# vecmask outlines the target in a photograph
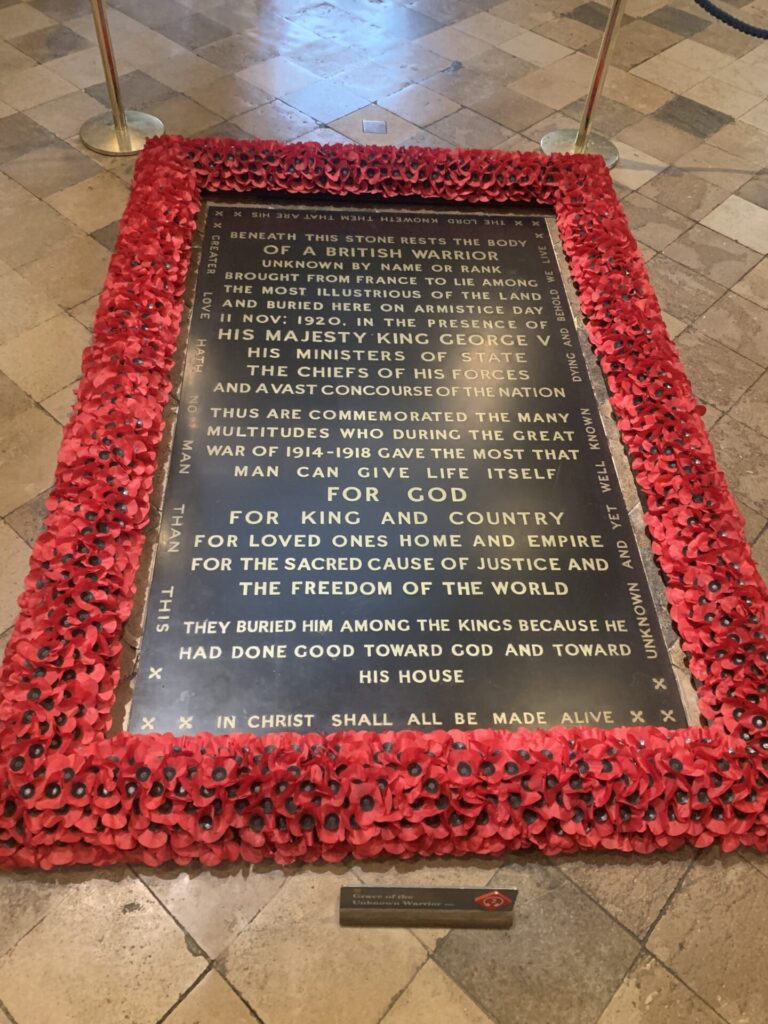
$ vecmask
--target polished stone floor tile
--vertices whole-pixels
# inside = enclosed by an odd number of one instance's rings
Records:
[[[718,283],[731,287],[759,262],[761,256],[753,250],[741,245],[724,235],[698,224],[672,242],[665,250],[665,254],[672,259],[700,273]]]
[[[7,515],[5,521],[19,536],[27,544],[31,547],[35,542],[42,531],[43,524],[47,511],[46,503],[49,491],[47,490]]]
[[[729,196],[715,209],[710,212],[702,221],[705,225],[730,237],[762,254],[768,254],[768,211],[737,196]]]
[[[377,1024],[394,998],[408,985],[428,957],[424,946],[405,929],[371,929],[341,928],[337,922],[339,885],[354,883],[343,868],[305,869],[289,879],[251,924],[234,941],[219,964],[224,975],[244,997],[260,1017],[272,1024],[290,1024],[307,1019],[319,1024]],[[354,978],[354,998],[339,998],[348,988],[349,978]]]
[[[746,504],[763,516],[768,518],[768,456],[763,435],[735,420],[728,414],[720,419],[710,433],[720,463],[738,503]]]
[[[413,84],[398,92],[381,100],[380,105],[390,110],[419,127],[425,127],[437,120],[453,113],[459,109],[459,105],[442,95],[420,85]]]
[[[54,25],[54,21],[30,5],[22,3],[15,3],[0,9],[0,38],[7,39],[12,39],[40,29],[48,28]]]
[[[331,81],[322,81],[307,85],[295,92],[289,92],[283,97],[286,103],[322,124],[328,124],[366,105],[366,98],[352,89]]]
[[[672,93],[666,89],[654,83],[640,79],[634,74],[628,73],[619,68],[612,68],[607,74],[604,87],[604,96],[627,105],[644,114],[651,114],[671,98]]]
[[[731,417],[750,427],[768,439],[768,374],[763,374],[759,381],[742,396],[731,411]]]
[[[69,886],[66,893],[45,915],[35,929],[22,938],[0,960],[0,989],[3,1001],[18,1024],[36,1024],[47,1019],[53,1005],[57,1024],[83,1024],[83,1020],[135,1024],[154,1024],[205,969],[206,961],[188,951],[183,933],[141,883],[124,870],[116,869],[99,877],[91,875]]]
[[[695,864],[648,940],[649,951],[673,971],[683,982],[692,987],[730,1024],[760,1024],[768,1015],[768,989],[755,983],[754,968],[768,952],[768,935],[762,925],[768,906],[768,879],[735,856],[726,858],[712,851]]]
[[[163,1019],[163,1024],[230,1024],[257,1024],[257,1019],[246,1005],[215,969],[211,970],[195,986],[169,1015]]]
[[[684,985],[659,962],[648,956],[643,956],[627,976],[600,1017],[597,1024],[679,1024],[722,1024],[722,1018]]]
[[[763,308],[750,301],[735,294],[726,294],[695,321],[695,327],[710,337],[762,366],[768,366],[768,326]]]
[[[211,958],[220,957],[235,938],[256,916],[280,889],[288,876],[284,868],[237,865],[209,870],[196,868],[186,869],[169,868],[139,870],[139,876],[162,904]]]
[[[690,219],[638,193],[633,193],[624,199],[622,205],[628,217],[633,233],[637,239],[657,250],[663,250],[694,224]]]
[[[268,60],[256,63],[240,72],[237,77],[254,84],[269,95],[280,98],[319,81],[318,76],[285,57],[278,56]]]
[[[752,271],[746,275],[733,287],[733,291],[743,297],[768,309],[768,258],[764,258]]]
[[[55,303],[45,298],[20,275],[12,270],[0,276],[0,343],[13,338],[18,334],[30,329],[59,313],[60,309]]]
[[[9,75],[0,77],[0,100],[20,111],[33,107],[71,92],[74,86],[44,65],[37,66],[13,72]]]
[[[49,486],[52,480],[59,446],[61,442],[61,428],[49,415],[34,405],[18,414],[5,417],[0,421],[0,517],[5,515],[27,502]]]
[[[675,341],[684,363],[688,377],[699,400],[722,411],[728,411],[757,380],[764,371],[764,367],[742,356],[695,329],[689,328],[676,337]]]
[[[513,929],[507,930],[474,931],[455,929],[439,943],[434,958],[440,967],[500,1024],[524,1024],[530,1020],[565,1021],[575,1024],[592,1024],[621,981],[639,951],[638,942],[555,868],[530,855],[519,857],[495,874],[492,885],[520,888]]]
[[[707,138],[732,121],[731,116],[685,96],[676,96],[657,110],[654,116],[683,131],[688,132],[701,138]]]
[[[613,181],[631,190],[639,189],[660,174],[666,168],[666,163],[647,153],[617,139],[615,144],[620,156],[619,162],[612,172]]]
[[[430,125],[431,131],[453,146],[468,148],[492,148],[505,140],[510,130],[482,115],[463,109]]]
[[[73,224],[87,232],[93,231],[109,223],[122,215],[128,195],[127,187],[113,175],[107,172],[103,172],[48,196],[47,200],[50,205],[70,220]]]
[[[90,340],[89,332],[75,319],[62,313],[29,330],[10,339],[0,346],[0,370],[38,402],[75,380],[79,375],[83,352]]]
[[[96,175],[100,172],[99,164],[79,152],[64,141],[58,140],[53,144],[36,149],[3,165],[3,172],[15,180],[35,196],[42,198],[69,187]]]
[[[331,123],[331,127],[352,141],[362,144],[374,143],[372,144],[400,145],[418,129],[415,125],[396,114],[376,105],[368,105]],[[385,120],[387,131],[385,135],[366,133],[363,129],[363,120]]]
[[[642,939],[654,923],[665,904],[691,863],[693,855],[688,849],[669,854],[660,854],[651,858],[626,854],[596,853],[562,857],[556,863],[564,875],[587,893],[625,927]]]
[[[47,296],[66,309],[70,309],[98,293],[102,288],[106,275],[109,258],[109,251],[92,237],[82,236],[62,247],[53,247],[44,255],[20,268],[20,273],[33,287],[38,297]],[[63,259],[66,251],[67,260]]]
[[[0,633],[12,626],[18,614],[17,599],[29,567],[30,548],[9,525],[0,522],[0,564],[4,568],[0,584]],[[23,917],[28,913],[27,908],[14,906],[19,897],[14,895],[10,909],[4,904],[4,923],[0,925],[0,950],[11,935],[12,921],[7,921],[6,916],[16,912]]]
[[[694,220],[699,220],[712,210],[728,196],[728,192],[723,188],[708,181],[695,173],[687,172],[676,166],[664,170],[652,180],[640,187],[641,194],[657,201],[663,205]]]
[[[659,8],[645,16],[644,20],[684,37],[693,36],[699,33],[709,25],[708,20],[702,15],[693,15],[670,4]]]
[[[433,1024],[438,1006],[441,1024],[491,1024],[491,1020],[431,959],[422,968],[382,1020],[381,1024]]]

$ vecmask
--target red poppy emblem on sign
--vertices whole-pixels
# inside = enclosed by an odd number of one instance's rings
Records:
[[[512,900],[504,894],[495,890],[480,894],[473,901],[486,910],[497,910],[510,904]]]

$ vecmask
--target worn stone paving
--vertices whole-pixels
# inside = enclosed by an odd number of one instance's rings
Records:
[[[125,869],[0,875],[0,1024],[137,1024],[215,1022],[350,1024],[637,1024],[763,1024],[768,1018],[768,861],[756,855],[681,852],[647,858],[597,855],[547,860],[537,855],[465,862],[178,871]],[[109,11],[127,103],[160,116],[171,133],[531,149],[548,128],[576,125],[606,16],[606,2],[495,0],[228,0],[115,0]],[[708,422],[759,560],[768,561],[768,46],[716,23],[690,1],[631,0],[596,124],[617,143],[623,159],[613,175]],[[107,101],[88,0],[0,1],[0,638],[7,639],[32,543],[40,527],[60,437],[132,174],[132,161],[98,157],[81,147],[77,129]],[[427,930],[341,931],[335,923],[338,886],[357,880],[422,884],[501,884],[521,887],[515,928],[506,934]],[[733,0],[743,18],[768,27],[768,0]],[[364,135],[363,118],[387,121],[387,136]]]

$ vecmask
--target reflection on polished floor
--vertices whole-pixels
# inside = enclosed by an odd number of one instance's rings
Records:
[[[290,1023],[312,1020],[316,1024],[519,1024],[763,1024],[768,1018],[768,981],[760,967],[768,950],[768,862],[755,855],[684,851],[667,856],[520,857],[459,862],[198,871],[113,869],[0,875],[0,1024]],[[599,0],[414,0],[244,0],[205,4],[197,0],[117,0],[109,6],[127,104],[159,115],[172,133],[533,150],[545,130],[576,125],[607,10]],[[764,572],[768,557],[768,45],[713,22],[690,0],[631,0],[597,124],[621,149],[616,183],[698,396]],[[5,641],[53,472],[60,435],[132,174],[132,160],[97,157],[79,145],[78,129],[106,100],[88,0],[0,0],[0,602],[0,633]],[[516,924],[510,933],[339,929],[334,921],[341,882],[393,882],[520,886]],[[735,1],[742,18],[768,27],[768,0]],[[386,120],[387,136],[362,134],[362,119]]]

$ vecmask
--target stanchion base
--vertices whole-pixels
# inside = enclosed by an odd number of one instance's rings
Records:
[[[125,114],[127,129],[124,133],[116,131],[113,115],[111,110],[87,120],[80,128],[80,138],[84,145],[97,153],[116,156],[136,154],[142,150],[147,139],[164,133],[164,125],[160,119],[150,114],[129,109]]]
[[[542,137],[540,144],[542,151],[547,154],[558,153],[573,153],[577,132],[573,129],[561,129],[549,132]],[[607,139],[595,133],[589,133],[587,138],[585,153],[602,156],[609,168],[615,167],[619,159],[619,153],[615,146]]]

